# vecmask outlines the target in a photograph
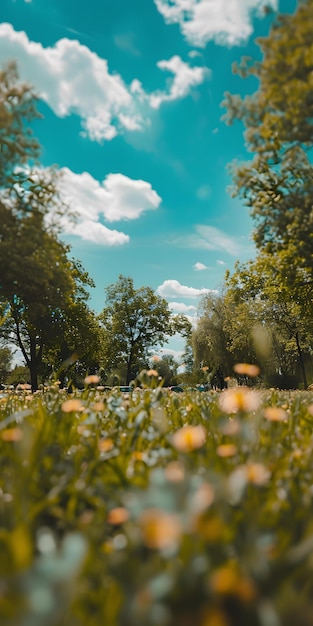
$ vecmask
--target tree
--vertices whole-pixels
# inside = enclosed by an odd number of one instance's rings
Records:
[[[16,167],[20,168],[31,160],[35,159],[39,156],[40,148],[39,144],[33,136],[30,124],[34,119],[40,117],[36,107],[37,97],[32,87],[25,83],[19,81],[17,69],[15,62],[9,62],[0,72],[0,143],[1,147],[0,154],[0,187],[6,188],[11,184],[16,184]]]
[[[30,129],[24,123],[32,121],[36,115],[35,103],[36,99],[31,88],[19,82],[15,68],[9,65],[0,75],[0,112],[4,125],[0,132],[4,147],[0,159],[3,166],[0,177],[1,194],[0,199],[0,282],[1,334],[8,340],[15,341],[22,353],[30,372],[32,389],[36,391],[38,384],[38,372],[44,358],[44,351],[61,343],[72,312],[78,302],[86,302],[88,295],[85,286],[93,283],[79,265],[68,258],[70,248],[59,239],[58,219],[64,208],[60,202],[57,190],[58,175],[54,170],[42,170],[32,164],[38,153],[38,144],[32,138]]]
[[[8,347],[0,347],[0,383],[5,383],[8,375],[10,373],[12,364],[12,359],[13,357],[11,349]]]
[[[310,332],[310,298],[313,287],[313,204],[313,169],[310,152],[313,145],[313,67],[311,23],[313,15],[313,0],[302,0],[294,14],[280,16],[271,29],[269,36],[258,41],[264,56],[259,63],[247,58],[234,70],[244,77],[255,76],[260,83],[254,95],[243,98],[228,94],[224,103],[228,110],[226,120],[231,123],[236,119],[242,120],[246,128],[245,136],[248,149],[255,154],[249,163],[233,164],[234,194],[240,196],[249,207],[255,224],[254,237],[257,248],[257,262],[241,267],[240,280],[246,289],[251,281],[252,272],[262,271],[268,282],[257,289],[280,332],[286,332],[294,338],[301,364],[303,358],[301,343]],[[303,380],[306,384],[305,369],[302,365]],[[304,321],[308,324],[308,331],[303,327]],[[253,280],[258,282],[256,275]]]
[[[258,41],[263,53],[262,62],[245,61],[235,70],[243,76],[255,75],[259,81],[258,91],[244,99],[228,94],[224,103],[228,110],[226,118],[230,123],[237,119],[242,120],[246,128],[246,140],[248,149],[255,154],[253,161],[240,165],[234,163],[232,170],[234,181],[234,194],[238,194],[250,208],[255,223],[254,238],[258,249],[277,255],[284,253],[286,260],[284,271],[289,266],[289,283],[304,285],[305,289],[313,284],[312,265],[313,244],[312,223],[313,168],[310,159],[310,150],[313,144],[313,60],[311,25],[313,14],[313,0],[301,1],[295,14],[280,16],[273,26],[268,37]]]
[[[143,287],[135,289],[132,278],[120,275],[116,283],[109,285],[106,290],[106,306],[99,317],[100,323],[103,330],[103,367],[109,371],[122,362],[126,364],[126,384],[128,385],[131,380],[138,372],[138,364],[148,359],[150,349],[164,344],[167,340],[167,336],[174,334],[175,328],[168,305],[167,301],[158,295],[149,287]]]
[[[281,280],[282,270],[279,257],[274,265],[272,257],[264,252],[259,254],[255,260],[241,265],[237,264],[233,275],[227,277],[226,284],[228,288],[228,294],[236,301],[237,311],[244,303],[250,310],[255,312],[254,318],[266,331],[269,337],[272,348],[270,352],[262,362],[265,369],[269,369],[269,374],[280,372],[284,376],[297,374],[297,362],[299,366],[304,384],[307,388],[306,361],[311,360],[311,348],[313,337],[313,326],[311,312],[304,316],[304,307],[290,296],[289,286]]]

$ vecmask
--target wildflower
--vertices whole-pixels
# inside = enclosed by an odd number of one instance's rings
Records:
[[[234,365],[234,371],[238,374],[245,375],[251,377],[255,377],[259,375],[260,373],[260,367],[254,364],[242,363],[238,363]]]
[[[84,384],[87,385],[98,384],[100,381],[100,379],[98,375],[88,375],[84,380]]]
[[[179,541],[182,533],[182,529],[180,521],[177,515],[168,513],[162,510],[150,508],[143,512],[139,518],[139,526],[141,530],[144,543],[148,547],[152,549],[163,549],[175,547]]]
[[[95,402],[92,407],[95,411],[99,412],[103,411],[105,407],[104,403],[99,401],[100,402]]]
[[[232,564],[228,564],[217,569],[211,577],[210,585],[214,592],[221,595],[230,595],[239,597],[242,600],[249,603],[255,599],[256,589],[253,581],[238,571]]]
[[[279,422],[280,421],[286,421],[288,417],[288,416],[285,410],[280,407],[266,407],[264,410],[264,416],[267,420]]]
[[[6,429],[2,431],[1,435],[1,439],[4,441],[9,442],[16,442],[20,441],[23,437],[23,431],[19,428],[9,428],[11,429]]]
[[[109,512],[107,520],[109,524],[114,525],[119,525],[125,522],[129,519],[129,514],[126,508],[122,507],[116,507]]]
[[[172,437],[172,443],[174,447],[178,450],[182,452],[188,452],[199,448],[203,446],[205,442],[206,438],[206,431],[204,427],[200,425],[194,426],[191,425],[183,427],[174,433]]]
[[[223,444],[217,447],[217,452],[218,456],[225,458],[231,457],[235,455],[237,452],[237,446],[233,444],[229,443],[231,444]]]
[[[111,450],[114,446],[114,443],[112,439],[110,438],[102,438],[104,439],[100,439],[98,443],[98,448],[100,452],[107,452]]]
[[[82,403],[79,399],[71,399],[63,402],[61,406],[63,412],[68,413],[78,411],[83,411],[84,407]]]
[[[260,463],[248,463],[246,466],[247,478],[248,482],[259,486],[267,483],[270,477],[270,472],[267,467]]]
[[[145,454],[143,452],[139,451],[133,451],[131,457],[132,455],[132,459],[136,461],[144,461],[145,459]]]
[[[223,391],[219,399],[219,406],[224,412],[229,414],[238,412],[239,411],[248,412],[257,410],[259,408],[261,400],[260,396],[257,392],[250,389],[246,387],[236,387],[230,388]]]
[[[150,377],[159,377],[159,373],[154,369],[151,369],[147,371],[147,375]]]

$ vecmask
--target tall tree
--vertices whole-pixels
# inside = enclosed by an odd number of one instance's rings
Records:
[[[162,345],[167,341],[167,336],[173,335],[176,329],[166,300],[159,296],[149,287],[142,287],[136,290],[132,278],[120,275],[117,281],[106,288],[106,306],[99,317],[104,335],[103,355],[104,359],[103,368],[109,370],[121,362],[126,364],[126,381],[127,385],[136,373],[136,365],[147,359],[151,348]]]
[[[33,140],[29,125],[36,116],[36,97],[31,87],[19,82],[15,67],[11,64],[0,73],[0,115],[3,125],[0,132],[1,143],[0,168],[0,288],[1,334],[15,341],[22,353],[29,370],[33,390],[37,389],[37,375],[46,349],[61,342],[66,322],[76,301],[86,301],[88,296],[85,286],[91,283],[86,273],[68,257],[70,248],[59,239],[58,219],[63,209],[58,196],[57,187],[58,177],[54,170],[41,170],[34,162],[38,155],[39,147],[37,142]]]
[[[300,342],[297,348],[300,360],[302,352],[300,336],[294,324],[300,316],[302,325],[305,319],[310,326],[310,303],[313,287],[313,182],[313,168],[311,160],[311,149],[313,145],[313,60],[311,24],[313,17],[313,0],[300,0],[294,14],[282,15],[275,21],[268,36],[258,41],[263,54],[262,61],[245,60],[234,70],[244,77],[255,76],[260,83],[254,95],[243,98],[227,94],[224,103],[228,110],[226,118],[231,124],[236,118],[244,122],[247,147],[255,155],[250,162],[233,165],[234,193],[240,196],[249,207],[255,224],[254,237],[257,248],[257,263],[241,269],[240,280],[249,285],[252,267],[254,272],[259,271],[261,266],[269,285],[262,284],[262,298],[268,298],[268,307],[276,317],[279,311],[279,326],[292,318],[293,335],[296,342]],[[301,334],[303,342],[304,331],[302,327]],[[302,378],[306,381],[304,368]]]

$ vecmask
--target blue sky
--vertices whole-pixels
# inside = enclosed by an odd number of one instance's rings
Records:
[[[0,0],[0,63],[12,58],[17,59],[20,76],[33,84],[41,99],[39,106],[43,119],[35,123],[34,130],[42,145],[42,166],[57,164],[63,173],[61,189],[64,199],[77,213],[76,224],[64,218],[64,237],[72,246],[73,255],[81,261],[96,283],[90,304],[98,313],[104,307],[105,286],[116,281],[119,274],[132,276],[136,287],[149,285],[168,300],[173,311],[195,316],[198,298],[203,292],[220,289],[226,268],[231,270],[236,260],[246,260],[255,254],[251,238],[252,223],[247,210],[238,199],[231,198],[227,190],[231,182],[227,169],[232,160],[247,160],[242,125],[226,126],[221,119],[224,112],[221,105],[225,91],[244,94],[257,89],[256,79],[243,80],[232,74],[232,63],[245,55],[261,57],[254,38],[267,34],[273,15],[265,15],[264,6],[271,7],[273,11],[292,12],[297,0],[120,0]],[[180,344],[172,341],[169,345],[173,350],[180,349]]]

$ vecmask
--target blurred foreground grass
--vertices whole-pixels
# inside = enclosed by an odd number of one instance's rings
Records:
[[[141,374],[144,388],[125,395],[88,385],[83,392],[67,396],[55,386],[34,395],[26,391],[6,394],[0,401],[0,624],[6,626],[256,626],[313,626],[313,392],[255,391],[240,387],[221,392],[171,394],[156,386],[152,372]]]

